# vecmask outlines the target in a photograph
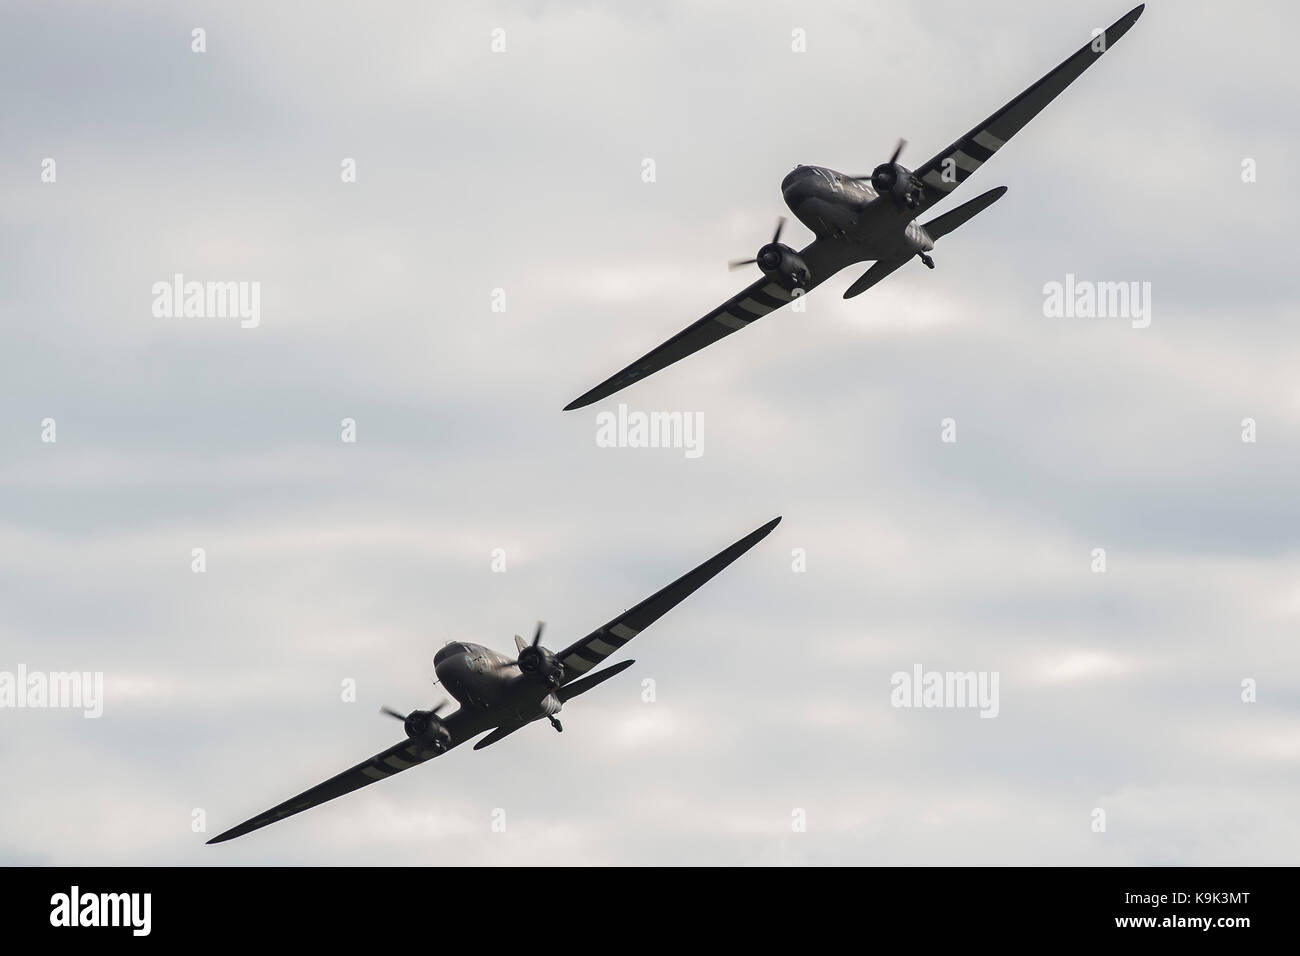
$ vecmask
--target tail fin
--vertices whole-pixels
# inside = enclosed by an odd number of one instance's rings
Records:
[[[933,241],[937,241],[943,236],[955,230],[996,201],[1007,191],[1007,186],[1000,186],[986,192],[972,200],[940,216],[928,223],[922,225]]]

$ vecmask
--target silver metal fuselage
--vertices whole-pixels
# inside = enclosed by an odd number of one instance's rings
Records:
[[[933,249],[933,241],[908,210],[886,197],[879,196],[870,184],[824,167],[814,166],[797,166],[782,182],[783,197],[791,212],[820,239],[829,239],[860,247],[860,258],[874,260],[905,258]]]
[[[543,679],[523,673],[513,660],[483,646],[464,642],[452,642],[440,649],[434,658],[434,667],[438,680],[447,692],[464,707],[475,710],[486,710],[522,721],[529,721],[557,714],[561,709],[561,702],[552,691],[556,688]]]

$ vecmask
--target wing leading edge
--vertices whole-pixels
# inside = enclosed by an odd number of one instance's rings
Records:
[[[967,178],[1084,72],[1132,27],[1144,10],[1145,3],[1130,11],[1026,90],[965,135],[914,171],[927,188],[918,213],[935,205]]]
[[[581,408],[599,401],[746,326],[791,301],[795,297],[781,284],[764,276],[662,344],[564,407],[565,411]],[[816,240],[798,253],[808,267],[809,279],[805,293],[855,261],[852,250],[842,244]]]
[[[225,842],[354,791],[439,756],[438,752],[407,739],[337,775],[207,841],[209,845]],[[461,709],[447,716],[444,723],[451,735],[448,751],[486,728],[478,725]]]
[[[777,517],[733,544],[637,605],[558,653],[556,657],[565,666],[565,684],[582,676],[680,603],[763,539],[779,524],[781,518]]]

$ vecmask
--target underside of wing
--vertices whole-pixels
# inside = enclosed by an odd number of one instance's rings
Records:
[[[727,336],[786,304],[795,297],[791,289],[764,275],[745,289],[650,352],[565,406],[566,411],[593,404]],[[808,267],[809,277],[805,293],[856,259],[851,250],[839,243],[816,240],[797,254]]]
[[[590,634],[561,651],[555,656],[564,666],[566,684],[579,678],[677,605],[769,534],[780,521],[779,516],[728,547],[658,592]]]
[[[925,184],[925,194],[918,212],[929,208],[939,202],[994,154],[997,150],[1049,104],[1131,28],[1143,11],[1144,5],[1133,9],[1017,97],[915,171],[915,175]]]
[[[440,751],[429,748],[423,743],[407,739],[314,787],[220,834],[207,842],[213,844],[228,841],[386,778],[438,756]],[[472,726],[464,711],[458,711],[446,717],[444,724],[452,736],[446,749],[450,749],[485,728]]]

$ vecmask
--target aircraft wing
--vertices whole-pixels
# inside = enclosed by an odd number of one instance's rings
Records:
[[[565,406],[565,412],[595,403],[748,325],[792,300],[791,291],[763,275],[742,291],[650,352]],[[840,243],[816,240],[798,253],[808,267],[810,277],[805,293],[856,260],[850,247]]]
[[[668,612],[769,534],[782,519],[777,517],[733,544],[674,582],[555,655],[565,668],[564,684],[568,684],[586,673]],[[585,686],[569,696],[581,693]]]
[[[351,792],[410,768],[438,756],[438,752],[407,738],[382,752],[312,788],[218,835],[207,842],[213,844],[227,841]],[[447,750],[464,742],[492,724],[480,725],[463,709],[449,715],[443,722],[452,736]]]
[[[985,162],[1003,145],[1051,102],[1129,30],[1143,12],[1144,6],[1140,4],[1104,31],[1104,43],[1100,34],[1033,85],[965,135],[914,171],[925,185],[924,195],[917,213],[922,212],[939,202]]]

